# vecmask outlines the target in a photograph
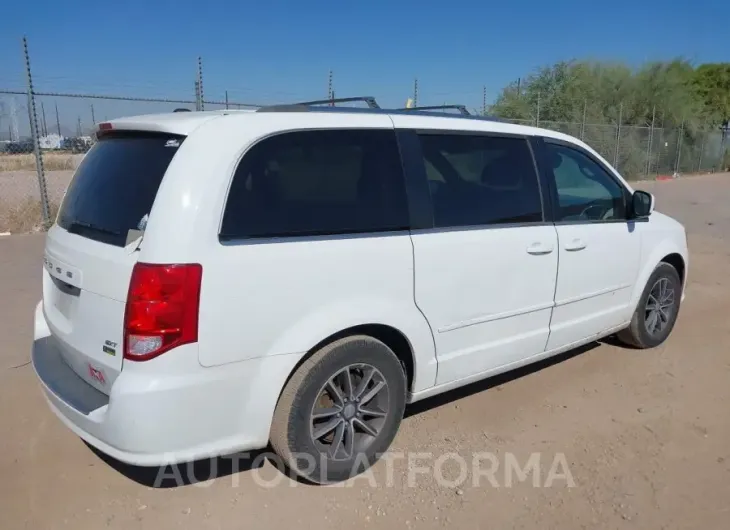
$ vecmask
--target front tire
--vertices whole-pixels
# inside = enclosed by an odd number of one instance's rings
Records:
[[[682,289],[682,284],[679,275],[674,267],[667,263],[662,262],[656,268],[648,280],[631,321],[629,327],[618,333],[619,340],[631,346],[642,349],[656,347],[663,343],[669,336],[675,324],[679,312]]]
[[[274,413],[270,437],[271,445],[289,469],[308,481],[321,484],[345,480],[369,468],[390,445],[397,431],[404,413],[406,397],[406,375],[399,360],[388,346],[372,337],[360,335],[347,337],[325,346],[316,352],[299,367],[285,386]]]

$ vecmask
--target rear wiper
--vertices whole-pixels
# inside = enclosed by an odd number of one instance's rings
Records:
[[[67,229],[69,233],[79,233],[79,230],[90,230],[101,233],[109,235],[120,236],[122,233],[106,228],[102,227],[83,221],[75,220],[70,223]]]

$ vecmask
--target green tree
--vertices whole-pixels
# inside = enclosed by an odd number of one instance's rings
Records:
[[[579,61],[560,62],[548,67],[542,67],[525,79],[518,90],[517,83],[512,83],[502,91],[491,110],[495,114],[505,118],[519,120],[536,120],[538,99],[540,103],[540,121],[581,121],[585,110],[587,122],[604,123],[616,123],[621,109],[621,122],[645,126],[651,122],[654,106],[662,114],[668,126],[677,126],[684,120],[701,122],[702,101],[694,87],[695,71],[689,62],[678,59],[668,62],[656,62],[647,64],[638,69],[632,69],[623,64]]]
[[[730,63],[710,63],[701,65],[695,70],[694,83],[697,92],[704,106],[707,116],[711,119],[713,123],[727,127],[730,123]]]
[[[670,61],[650,62],[635,69],[617,62],[564,61],[538,69],[518,83],[513,83],[504,88],[491,109],[492,114],[514,121],[533,123],[539,121],[540,125],[583,138],[590,145],[610,161],[616,160],[622,172],[632,176],[640,176],[648,171],[673,171],[678,161],[680,171],[696,170],[707,149],[708,126],[728,120],[730,101],[730,65],[704,65],[696,68],[688,61],[678,58]],[[656,134],[649,150],[650,126],[653,120]]]

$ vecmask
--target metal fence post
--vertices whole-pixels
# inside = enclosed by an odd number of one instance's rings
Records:
[[[621,129],[622,113],[623,103],[621,103],[619,109],[619,114],[618,118],[616,138],[616,142],[613,165],[616,170],[618,170],[618,161],[619,155],[620,137]]]
[[[706,136],[706,131],[703,131],[700,149],[699,156],[697,171],[697,172],[701,172],[702,161],[705,144]]]
[[[656,111],[656,107],[654,105],[652,113],[652,119],[650,129],[647,151],[647,159],[646,170],[645,174],[648,179],[651,169],[651,159],[653,139],[654,132]]]
[[[540,101],[541,95],[540,97],[540,92],[538,92],[537,97],[536,120],[535,125],[535,126],[539,128],[540,112]]]
[[[683,137],[684,121],[683,117],[680,128],[679,133],[679,137],[677,143],[677,153],[674,173],[677,174],[679,173],[679,169],[681,158],[681,150]]]
[[[719,171],[721,172],[725,170],[725,165],[726,141],[728,134],[728,129],[727,125],[720,126],[722,136],[721,137],[720,153],[719,162]]]
[[[26,67],[28,87],[28,97],[31,133],[33,141],[40,197],[42,220],[45,228],[50,225],[50,213],[46,181],[45,177],[42,153],[40,147],[37,116],[30,64],[30,61],[27,42],[27,38],[23,36],[23,48]]]
[[[584,139],[586,122],[587,108],[587,99],[584,99],[584,106],[582,120],[580,132],[580,140],[583,141]]]
[[[656,172],[663,171],[663,168],[660,167],[662,163],[664,158],[666,158],[665,144],[667,143],[665,139],[666,121],[665,116],[665,112],[663,109],[661,120],[661,126],[659,129],[659,154],[658,158],[657,163],[654,168]]]

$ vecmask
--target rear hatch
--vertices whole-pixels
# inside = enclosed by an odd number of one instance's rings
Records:
[[[131,132],[106,133],[90,150],[78,168],[64,198],[55,224],[48,233],[44,259],[43,288],[44,313],[50,329],[64,359],[77,374],[97,389],[107,394],[123,366],[123,331],[126,301],[131,274],[138,257],[137,249],[158,190],[167,168],[182,142],[184,137],[163,133]]]

